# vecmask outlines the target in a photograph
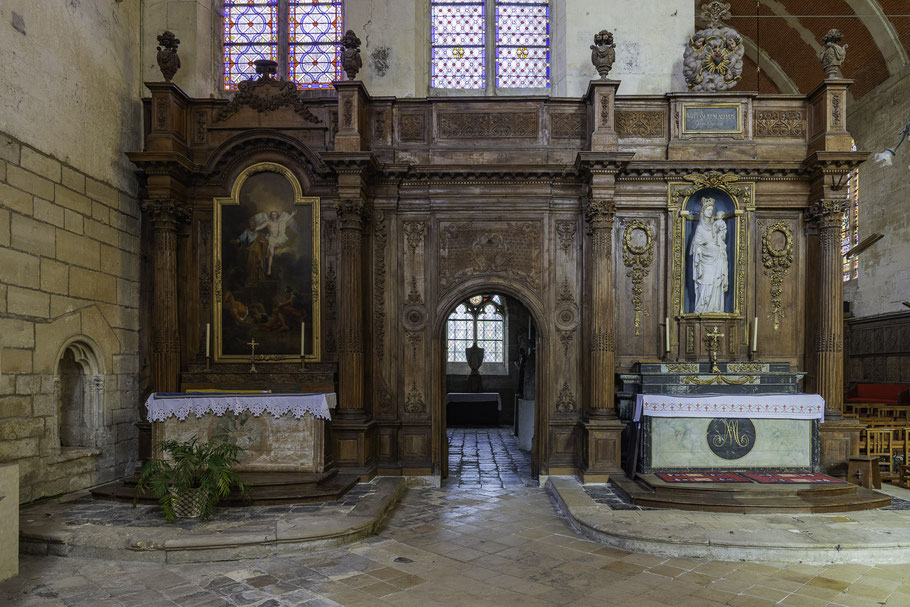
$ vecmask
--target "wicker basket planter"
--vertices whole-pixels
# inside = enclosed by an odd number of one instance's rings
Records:
[[[206,499],[206,495],[204,490],[200,488],[179,492],[172,488],[169,491],[171,498],[171,502],[174,513],[177,518],[200,518],[203,510],[203,505]]]

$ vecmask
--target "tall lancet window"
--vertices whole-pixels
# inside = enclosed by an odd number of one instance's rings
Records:
[[[478,295],[461,302],[450,315],[447,322],[447,362],[452,363],[467,363],[465,350],[476,342],[478,346],[484,348],[484,363],[505,363],[505,329],[506,315],[501,296],[497,295]]]
[[[844,212],[842,222],[843,279],[845,282],[858,277],[858,254],[848,259],[845,254],[852,248],[859,244],[859,220],[858,216],[859,206],[859,167],[848,175],[847,188],[848,195],[847,206]],[[854,142],[853,151],[858,150]]]
[[[431,87],[435,89],[455,89],[481,91],[491,91],[496,88],[538,89],[550,87],[550,12],[549,0],[431,0]]]
[[[330,89],[333,81],[341,80],[340,41],[343,36],[343,9],[341,0],[225,0],[223,31],[224,57],[224,90],[235,90],[240,82],[256,76],[254,61],[261,59],[271,59],[278,63],[280,76],[294,81],[300,89]]]

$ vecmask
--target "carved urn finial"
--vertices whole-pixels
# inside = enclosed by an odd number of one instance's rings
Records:
[[[360,50],[361,40],[354,34],[353,30],[348,30],[345,34],[341,41],[342,51],[341,58],[342,66],[349,80],[354,80],[357,74],[362,67],[362,60],[360,54]]]
[[[594,45],[589,46],[592,51],[591,60],[598,73],[602,79],[606,79],[615,61],[615,48],[613,34],[606,30],[602,30],[594,36]]]
[[[160,70],[166,81],[170,82],[181,65],[177,52],[180,40],[176,38],[175,34],[169,31],[166,31],[156,37],[160,46],[157,47],[157,62]]]
[[[825,49],[819,54],[819,60],[826,75],[826,78],[836,78],[839,73],[841,64],[843,63],[848,45],[839,45],[843,38],[841,31],[837,29],[830,29],[821,41],[825,44]]]
[[[709,28],[715,28],[724,27],[723,21],[730,18],[732,15],[730,11],[731,5],[717,0],[713,0],[700,6],[702,10],[701,15],[702,19],[706,22]]]
[[[278,64],[275,60],[262,59],[253,61],[256,72],[259,76],[260,79],[268,79],[277,76]]]

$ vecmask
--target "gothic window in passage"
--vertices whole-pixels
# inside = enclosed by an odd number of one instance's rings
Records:
[[[461,302],[449,316],[447,322],[447,363],[467,363],[465,349],[471,346],[475,343],[484,349],[484,364],[497,363],[501,365],[505,363],[505,324],[506,316],[501,297],[497,295],[478,295]]]
[[[300,89],[330,89],[333,81],[341,80],[340,40],[343,35],[343,13],[341,0],[225,0],[223,36],[224,50],[224,90],[236,90],[239,83],[256,76],[254,62],[260,59],[269,59],[279,62],[279,74],[295,82]]]
[[[859,244],[859,221],[858,217],[859,189],[859,169],[857,168],[848,175],[848,188],[847,207],[844,212],[842,222],[843,279],[845,282],[858,277],[858,254],[848,259],[845,254],[852,248]],[[858,149],[854,143],[853,150]]]
[[[464,89],[484,90],[492,86],[499,88],[546,88],[550,86],[550,35],[549,0],[432,0],[431,13],[431,87],[437,89]]]

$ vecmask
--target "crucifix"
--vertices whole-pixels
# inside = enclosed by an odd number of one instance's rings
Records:
[[[248,341],[247,343],[251,348],[251,358],[250,356],[251,363],[250,372],[254,373],[258,372],[255,366],[255,347],[260,344],[256,342],[254,336],[249,343]]]
[[[711,373],[721,373],[717,365],[717,351],[719,347],[719,341],[721,337],[724,337],[724,334],[718,331],[717,327],[712,327],[710,331],[706,332],[704,336],[704,342],[709,354],[712,365]]]

